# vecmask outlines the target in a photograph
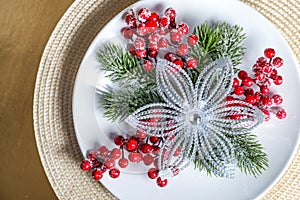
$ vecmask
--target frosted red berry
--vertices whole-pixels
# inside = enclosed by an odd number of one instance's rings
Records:
[[[269,107],[273,104],[273,99],[270,97],[264,97],[262,100],[262,104]]]
[[[167,48],[169,45],[169,41],[165,38],[161,38],[158,42],[158,47],[161,48]]]
[[[91,169],[91,165],[90,161],[87,160],[83,160],[85,161],[82,161],[81,165],[81,169],[84,171],[89,171]]]
[[[270,75],[270,78],[274,80],[275,78],[276,80],[277,76],[278,73],[276,69],[273,69]]]
[[[148,171],[148,173],[147,173],[149,178],[154,179],[156,179],[158,176],[158,170],[154,168],[150,168]]]
[[[110,177],[114,178],[118,178],[120,175],[120,170],[116,168],[112,169],[109,171],[109,173]]]
[[[287,114],[285,110],[283,109],[279,109],[276,113],[276,117],[279,119],[283,119],[286,118]]]
[[[190,69],[193,69],[197,67],[198,65],[198,60],[195,58],[187,58],[186,61],[186,67]]]
[[[192,46],[196,45],[198,41],[198,37],[196,35],[192,34],[188,37],[188,45]]]
[[[276,105],[280,105],[283,101],[283,98],[278,94],[274,94],[276,95],[272,95],[274,96],[272,97],[274,102]]]
[[[137,33],[141,36],[143,36],[147,34],[148,33],[148,29],[144,23],[140,23],[137,27]]]
[[[277,68],[281,67],[283,65],[283,61],[282,58],[278,57],[275,57],[272,62],[272,65]]]
[[[137,49],[135,52],[137,57],[139,58],[143,58],[146,57],[147,53],[148,52],[144,49]]]
[[[150,34],[149,34],[148,38],[149,42],[153,43],[157,43],[160,38],[160,36],[156,33],[152,33]]]
[[[177,43],[181,41],[182,40],[182,36],[181,32],[175,29],[173,29],[170,33],[170,38],[173,43]]]
[[[187,53],[188,55],[189,50],[187,45],[185,44],[179,44],[177,48],[177,52],[176,50],[177,55],[182,56],[186,55]]]
[[[146,22],[150,17],[151,15],[151,11],[147,8],[142,8],[138,11],[137,15],[138,13],[138,20],[142,22]]]
[[[144,130],[139,129],[138,131],[137,129],[136,136],[137,138],[142,139],[146,138],[147,136],[146,131]]]
[[[167,28],[168,27],[170,23],[170,19],[168,17],[164,16],[160,18],[159,21],[159,26],[163,28]]]
[[[122,154],[120,149],[116,148],[114,148],[113,150],[112,148],[111,154],[110,154],[113,159],[119,159],[121,157],[121,153]]]
[[[274,57],[275,55],[275,50],[272,48],[268,48],[264,50],[264,53],[265,57],[270,59]]]
[[[152,61],[148,60],[145,60],[143,66],[146,71],[150,71],[154,69],[154,65]]]
[[[101,147],[100,146],[98,150],[101,157],[105,157],[108,156],[109,152],[110,151],[106,148],[108,147],[102,146]]]
[[[157,178],[157,185],[161,187],[165,187],[167,185],[168,181],[167,179],[161,179],[161,177]]]
[[[136,28],[137,24],[136,22],[136,18],[131,14],[127,14],[125,17],[125,21],[129,27]]]
[[[110,169],[114,167],[115,165],[115,159],[111,158],[109,158],[105,160],[104,164],[107,169]]]
[[[268,94],[270,92],[270,88],[268,86],[264,86],[264,85],[260,87],[260,92],[263,94]]]
[[[118,165],[122,168],[126,168],[127,167],[129,163],[128,159],[124,158],[122,158],[118,161]]]
[[[169,61],[172,62],[174,62],[176,58],[176,56],[172,53],[168,53],[164,55],[164,58]]]
[[[168,8],[167,10],[166,8],[165,15],[171,19],[175,19],[176,15],[176,11],[172,8]]]
[[[148,154],[144,156],[143,159],[144,164],[148,166],[148,165],[152,164],[154,159],[152,155]]]
[[[143,158],[142,154],[137,152],[132,152],[130,153],[129,153],[128,157],[129,161],[137,163],[141,161]]]
[[[278,75],[274,80],[274,84],[277,85],[281,85],[283,81],[283,80],[282,76]]]
[[[145,47],[145,40],[143,38],[139,37],[137,37],[134,41],[134,45],[136,49],[144,49]]]
[[[273,68],[271,64],[267,63],[265,63],[262,69],[263,73],[266,74],[270,74],[272,72]]]
[[[250,104],[254,104],[256,101],[256,100],[255,96],[251,95],[247,95],[245,99],[246,102]]]
[[[177,29],[184,35],[186,35],[188,33],[189,29],[188,25],[187,24],[182,22],[182,23],[179,24]]]

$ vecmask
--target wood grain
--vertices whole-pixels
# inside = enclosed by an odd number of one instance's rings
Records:
[[[41,56],[53,29],[61,17],[73,1],[71,0],[29,0],[25,1],[15,0],[1,0],[0,13],[0,97],[0,136],[1,134],[0,147],[1,162],[0,169],[0,199],[57,199],[44,173],[38,154],[35,142],[33,127],[33,116],[32,112],[33,102],[33,94],[36,75]]]

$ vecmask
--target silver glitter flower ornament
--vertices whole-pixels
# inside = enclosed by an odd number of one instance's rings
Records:
[[[175,64],[163,59],[158,59],[156,67],[156,80],[158,93],[164,101],[160,103],[152,103],[139,108],[126,119],[127,123],[136,128],[145,130],[148,135],[160,137],[164,139],[163,145],[160,151],[158,160],[159,176],[163,178],[174,176],[187,167],[191,162],[195,161],[200,162],[214,174],[221,177],[233,177],[236,166],[236,159],[234,153],[234,145],[229,138],[230,135],[247,133],[263,122],[264,115],[260,110],[250,104],[239,100],[225,101],[225,98],[230,94],[233,77],[233,67],[229,58],[222,58],[213,62],[202,70],[194,84],[187,72]]]

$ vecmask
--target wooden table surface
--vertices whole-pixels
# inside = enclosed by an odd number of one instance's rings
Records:
[[[0,172],[0,199],[4,200],[25,199],[57,199],[48,181],[41,164],[36,145],[33,127],[33,97],[36,75],[41,57],[46,44],[51,34],[57,23],[67,9],[74,0],[0,0],[0,77],[0,133],[1,137],[0,142],[0,153],[1,157]]]

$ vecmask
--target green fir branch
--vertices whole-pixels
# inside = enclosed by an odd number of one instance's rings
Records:
[[[118,120],[120,122],[124,120],[132,113],[139,108],[150,103],[161,102],[162,100],[156,91],[152,90],[144,90],[144,88],[139,87],[137,88],[133,88],[124,90],[118,89],[107,88],[107,91],[100,91],[102,107],[106,110],[104,112],[104,116],[110,120],[114,121]]]
[[[141,87],[152,88],[156,86],[155,79],[155,70],[150,71],[146,71],[142,65],[142,61],[135,56],[132,56],[129,52],[124,50],[120,45],[111,44],[107,44],[98,54],[98,60],[101,65],[101,70],[107,72],[107,77],[114,83],[118,82],[119,85],[134,85],[139,84]]]
[[[257,139],[256,135],[249,133],[244,134],[234,135],[225,135],[231,142],[234,146],[234,154],[237,161],[237,166],[240,170],[242,172],[247,175],[252,175],[256,177],[262,174],[262,172],[268,168],[269,164],[268,155],[264,151],[264,149]],[[205,171],[209,175],[214,175],[211,169],[213,169],[214,165],[210,165],[210,168],[204,165],[203,161],[196,156],[194,163],[195,169],[198,169],[200,171]],[[213,152],[218,156],[218,158],[222,160],[222,156],[218,152],[218,148],[213,148],[217,151]],[[207,160],[208,164],[210,162]]]
[[[222,57],[230,56],[232,62],[235,67],[240,64],[245,53],[245,48],[243,42],[247,36],[243,32],[243,28],[237,25],[232,26],[226,22],[208,25],[208,22],[201,25],[194,28],[194,33],[199,39],[198,43],[192,47],[191,46],[190,55],[198,59],[199,65],[198,71],[211,62]]]

